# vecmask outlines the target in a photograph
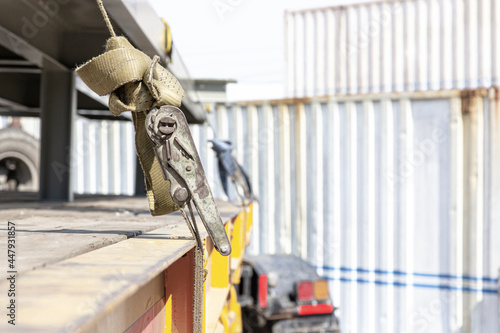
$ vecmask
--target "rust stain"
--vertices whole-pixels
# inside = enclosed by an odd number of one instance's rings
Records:
[[[279,99],[265,100],[258,100],[238,101],[230,103],[218,103],[216,107],[230,107],[235,105],[240,106],[261,106],[265,105],[270,106],[277,106],[285,104],[292,105],[309,104],[313,102],[323,103],[327,103],[333,99],[342,102],[346,102],[346,100],[356,102],[361,102],[368,99],[373,100],[410,98],[417,99],[425,99],[446,98],[454,96],[474,95],[475,96],[488,96],[491,90],[490,88],[479,88],[463,90],[456,89],[432,91],[407,91],[399,92],[377,93],[357,93],[353,94],[349,93],[323,95],[311,97],[295,97]]]
[[[462,114],[464,115],[468,115],[474,112],[475,110],[476,102],[476,98],[481,97],[479,96],[483,95],[482,91],[478,90],[466,89],[468,90],[462,90],[460,93],[462,109]]]
[[[176,152],[175,153],[173,152],[172,151],[171,156],[174,162],[179,162],[180,160],[180,153]]]
[[[497,134],[500,130],[500,121],[499,123],[500,115],[500,97],[499,88],[495,87],[494,89],[493,87],[494,95],[494,103],[493,118],[492,116],[494,123],[495,131]]]
[[[195,188],[194,193],[198,194],[199,198],[203,199],[209,196],[210,194],[208,188],[204,182],[205,178],[203,173],[200,169],[196,169],[196,181],[195,186],[196,184],[196,190]]]

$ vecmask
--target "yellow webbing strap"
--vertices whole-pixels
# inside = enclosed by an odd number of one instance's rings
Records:
[[[105,53],[93,59],[76,69],[76,71],[89,88],[101,96],[110,94],[109,103],[110,110],[115,116],[127,111],[131,111],[135,129],[135,136],[136,150],[142,167],[144,171],[150,210],[152,215],[161,215],[170,213],[178,209],[170,196],[170,182],[164,180],[162,170],[153,150],[152,145],[145,128],[145,119],[148,111],[153,108],[168,105],[180,106],[184,93],[183,89],[177,79],[167,70],[158,64],[158,56],[152,60],[144,53],[136,49],[123,37],[112,37],[107,41]]]

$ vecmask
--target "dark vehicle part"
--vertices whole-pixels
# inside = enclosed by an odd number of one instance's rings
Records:
[[[334,316],[323,316],[312,316],[301,318],[297,318],[286,320],[279,321],[274,324],[272,332],[275,333],[301,333],[305,332],[310,333],[340,333],[338,318]]]
[[[271,333],[284,332],[332,332],[336,333],[340,332],[338,321],[328,290],[328,282],[320,277],[313,266],[298,257],[291,255],[261,255],[259,256],[248,256],[244,259],[239,288],[239,300],[242,307],[242,319],[245,332],[267,332]]]
[[[39,183],[39,143],[36,139],[20,129],[14,128],[5,128],[0,131],[0,190],[15,191],[38,191]]]
[[[254,196],[250,182],[247,175],[242,167],[231,154],[233,147],[231,142],[218,139],[213,139],[208,141],[212,143],[212,148],[216,153],[218,160],[219,174],[222,186],[224,191],[231,203],[238,206],[246,206],[254,200]],[[235,188],[241,203],[236,203],[231,197],[229,191],[229,185],[228,178],[230,178]]]
[[[226,256],[231,253],[231,246],[229,241],[208,183],[186,119],[182,111],[175,106],[163,106],[158,109],[151,110],[147,115],[145,123],[147,133],[154,145],[153,149],[160,163],[164,179],[170,181],[170,193],[174,201],[179,207],[183,207],[187,204],[189,208],[193,225],[196,229],[191,202],[193,202],[206,229],[217,251]]]

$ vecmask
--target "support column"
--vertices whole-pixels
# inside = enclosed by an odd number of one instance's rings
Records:
[[[41,80],[41,148],[40,175],[40,189],[39,196],[40,200],[73,201],[73,194],[71,185],[72,159],[71,155],[72,151],[71,146],[73,120],[76,113],[76,96],[74,72],[60,69],[44,68]]]
[[[136,155],[136,162],[135,183],[135,188],[134,195],[136,196],[145,197],[146,195],[146,189],[144,172],[143,171],[138,157]]]

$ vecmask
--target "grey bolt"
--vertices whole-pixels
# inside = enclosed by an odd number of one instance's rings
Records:
[[[182,187],[175,190],[174,196],[177,201],[182,202],[186,201],[188,198],[188,191],[184,188]]]
[[[226,256],[230,254],[230,249],[228,245],[224,245],[220,247],[220,251],[219,251],[221,255]]]

